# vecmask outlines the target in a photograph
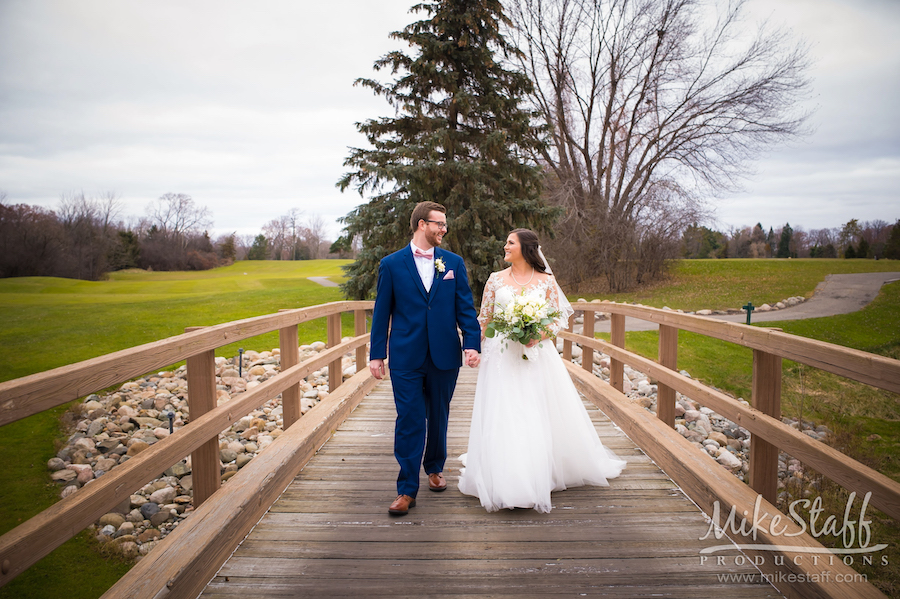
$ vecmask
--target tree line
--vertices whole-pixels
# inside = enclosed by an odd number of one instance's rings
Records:
[[[0,277],[35,276],[52,276],[92,280],[102,279],[108,272],[132,268],[161,271],[184,270],[204,270],[246,259],[303,260],[332,256],[324,219],[316,215],[305,219],[298,208],[266,224],[258,235],[241,236],[234,233],[221,235],[213,241],[208,233],[213,224],[211,210],[197,204],[189,195],[181,193],[165,193],[148,206],[144,216],[125,220],[122,216],[122,201],[116,193],[110,191],[91,196],[78,192],[62,194],[57,210],[8,202],[6,193],[0,191]]]
[[[788,223],[782,227],[765,229],[760,222],[752,227],[736,227],[725,233],[693,223],[684,230],[681,241],[681,257],[690,259],[703,258],[825,258],[900,259],[900,220],[892,225],[882,220],[860,222],[855,218],[840,227],[805,230],[801,227],[793,227]]]

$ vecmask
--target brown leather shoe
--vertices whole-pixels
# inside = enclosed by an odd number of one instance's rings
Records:
[[[399,495],[395,501],[390,506],[388,512],[392,515],[406,515],[409,509],[416,506],[416,499],[407,495]]]
[[[446,490],[447,485],[442,473],[433,473],[428,475],[429,489],[435,492],[441,492]]]

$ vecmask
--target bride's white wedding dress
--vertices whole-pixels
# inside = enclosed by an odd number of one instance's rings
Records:
[[[506,508],[531,508],[544,513],[551,511],[551,492],[584,485],[608,486],[607,479],[618,476],[626,464],[603,445],[552,340],[542,341],[540,346],[529,348],[499,336],[484,340],[475,396],[467,453],[460,457],[465,466],[459,481],[461,493],[477,497],[488,512]],[[503,283],[500,273],[493,273],[487,283],[479,319],[482,325],[490,320],[494,311],[502,310],[521,289]],[[561,314],[553,325],[554,333],[566,327],[572,308],[552,276],[525,289],[525,293],[546,299]]]

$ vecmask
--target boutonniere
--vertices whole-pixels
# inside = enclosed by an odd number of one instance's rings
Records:
[[[438,259],[435,259],[434,264],[435,268],[438,273],[444,273],[446,268],[444,261],[440,258],[436,258]]]

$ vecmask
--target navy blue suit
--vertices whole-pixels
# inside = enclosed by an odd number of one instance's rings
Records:
[[[461,256],[435,247],[435,261],[443,260],[445,272],[436,272],[430,292],[426,291],[416,267],[411,248],[408,246],[382,259],[379,268],[376,298],[371,331],[370,359],[388,359],[397,413],[394,450],[400,469],[397,485],[398,493],[416,497],[419,485],[420,465],[424,465],[426,474],[442,472],[446,458],[446,441],[450,402],[462,362],[462,349],[473,349],[480,352],[480,330],[464,263]],[[462,344],[456,326],[463,332]]]

